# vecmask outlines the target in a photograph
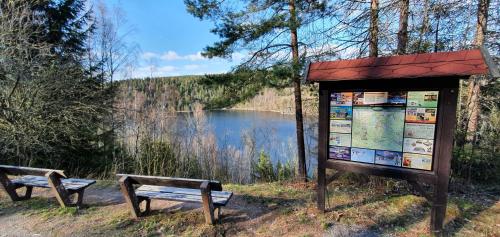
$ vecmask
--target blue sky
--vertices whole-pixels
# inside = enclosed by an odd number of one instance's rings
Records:
[[[102,0],[108,7],[119,6],[125,15],[126,26],[122,28],[123,32],[132,29],[132,33],[127,36],[126,41],[131,44],[137,44],[140,48],[137,64],[129,77],[161,76],[195,75],[227,72],[242,59],[243,54],[235,53],[232,60],[203,58],[200,53],[204,47],[216,41],[218,37],[210,32],[213,24],[207,21],[201,21],[188,13],[182,0]]]

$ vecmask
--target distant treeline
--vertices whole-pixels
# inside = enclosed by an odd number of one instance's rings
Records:
[[[160,101],[165,101],[164,106],[175,108],[176,111],[193,111],[192,107],[195,103],[199,103],[203,105],[207,108],[221,107],[231,104],[230,100],[223,104],[219,104],[219,101],[223,101],[223,98],[227,98],[226,86],[222,85],[213,86],[209,86],[204,83],[204,76],[179,76],[177,77],[167,77],[147,78],[123,80],[118,82],[118,88],[125,93],[126,99],[130,99],[139,93],[145,96],[145,103],[149,104],[156,103]],[[165,93],[169,93],[167,102],[165,100]]]
[[[275,88],[279,90],[290,86],[289,81],[279,78],[275,71],[270,71],[266,72],[254,70],[239,70],[232,73],[209,75],[180,76],[170,77],[140,78],[124,80],[117,82],[117,87],[121,92],[120,99],[128,100],[132,99],[139,94],[139,96],[144,96],[146,105],[163,102],[163,107],[175,108],[176,111],[193,111],[193,104],[202,104],[204,109],[215,109],[228,108],[248,100],[255,96],[265,88]]]

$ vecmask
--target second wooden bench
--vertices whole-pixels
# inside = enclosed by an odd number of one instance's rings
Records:
[[[121,190],[131,210],[131,214],[135,219],[149,212],[151,199],[159,199],[183,202],[191,202],[202,203],[205,217],[207,224],[215,224],[215,220],[220,220],[221,211],[221,207],[226,206],[233,194],[232,192],[222,191],[222,186],[219,181],[196,179],[175,178],[169,177],[147,176],[124,174],[118,174]],[[145,210],[141,212],[140,203],[146,202]],[[133,186],[134,184],[141,185],[137,189]]]

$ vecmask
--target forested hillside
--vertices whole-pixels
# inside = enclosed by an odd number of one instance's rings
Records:
[[[165,77],[123,80],[117,83],[119,92],[118,99],[118,103],[133,103],[139,98],[144,99],[145,106],[161,104],[160,109],[169,108],[170,111],[194,111],[194,105],[198,103],[202,105],[204,109],[232,109],[245,110],[268,111],[277,112],[285,114],[293,114],[294,108],[292,87],[287,87],[283,88],[255,83],[235,87],[227,84],[209,84],[208,80],[212,80],[205,76],[179,76],[177,77]],[[303,88],[304,106],[305,113],[309,115],[316,115],[317,107],[317,91],[312,84]]]
[[[210,102],[225,96],[224,93],[224,85],[209,88],[200,81],[204,78],[201,76],[180,76],[178,77],[168,77],[150,78],[125,80],[118,82],[118,87],[121,94],[120,99],[129,100],[134,100],[138,97],[144,97],[146,104],[164,103],[164,106],[174,109],[176,111],[191,111],[193,105],[197,102],[202,104],[208,106]]]

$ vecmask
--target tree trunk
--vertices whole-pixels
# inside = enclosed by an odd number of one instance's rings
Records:
[[[370,19],[369,40],[369,56],[372,57],[377,57],[378,55],[378,18],[379,4],[379,0],[371,0],[370,15]]]
[[[425,0],[424,5],[424,11],[423,15],[422,22],[419,32],[419,37],[417,43],[416,52],[420,53],[424,53],[426,51],[423,47],[422,49],[422,43],[424,39],[424,35],[428,32],[429,24],[429,0]]]
[[[409,0],[401,0],[400,3],[400,11],[399,26],[398,37],[397,54],[402,55],[402,54],[406,54],[407,45],[408,41],[408,28],[409,6]]]
[[[480,103],[479,103],[481,91],[481,82],[484,77],[482,76],[474,76],[470,78],[468,88],[468,95],[467,112],[469,117],[467,127],[467,141],[474,141],[476,137],[476,132],[478,129],[478,121],[481,110]],[[475,44],[478,48],[484,44],[485,35],[487,30],[487,25],[488,11],[490,0],[479,0],[478,2],[477,21],[475,41]]]
[[[441,6],[438,6],[437,11],[436,22],[436,26],[434,44],[434,52],[438,52],[439,48],[439,31],[440,19],[442,11],[442,10]]]
[[[292,76],[294,87],[295,104],[296,126],[297,137],[298,159],[298,176],[299,180],[306,182],[307,180],[307,175],[305,153],[304,137],[303,118],[302,108],[301,89],[301,82],[299,72],[300,69],[299,62],[298,44],[297,33],[298,24],[295,6],[295,0],[290,0],[289,4],[290,10],[290,21],[291,41],[292,55],[293,61]]]

